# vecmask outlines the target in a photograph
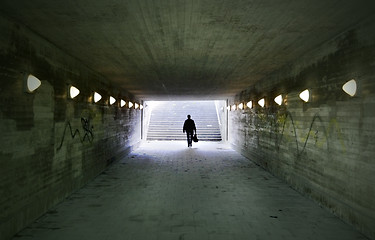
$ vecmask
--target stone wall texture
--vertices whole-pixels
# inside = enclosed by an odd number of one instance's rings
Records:
[[[252,99],[254,107],[229,112],[229,139],[233,146],[244,155],[290,184],[293,188],[310,197],[361,231],[370,238],[375,239],[375,124],[375,31],[374,18],[361,23],[344,33],[308,52],[292,63],[286,63],[285,67],[272,75],[267,79],[248,88],[229,101],[229,104],[246,103]],[[358,87],[356,96],[351,97],[342,90],[342,85],[354,78]],[[306,103],[299,98],[299,92],[309,88],[311,95],[310,101]],[[283,103],[280,107],[273,101],[278,94],[283,94]],[[267,105],[262,109],[257,103],[264,96]]]
[[[107,166],[128,152],[139,143],[141,136],[141,111],[124,107],[120,109],[118,101],[110,107],[108,103],[109,95],[126,100],[135,100],[130,94],[106,83],[105,79],[86,67],[80,62],[55,46],[26,28],[13,23],[4,18],[0,18],[0,158],[0,239],[8,239],[65,198],[103,171]],[[41,80],[41,86],[33,93],[25,92],[24,77],[31,73]],[[74,99],[68,99],[68,90],[70,83],[80,89],[81,93]],[[97,103],[92,103],[92,94],[95,90],[104,97]]]

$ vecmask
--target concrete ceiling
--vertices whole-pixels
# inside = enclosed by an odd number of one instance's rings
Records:
[[[266,78],[269,74],[296,59],[308,51],[354,26],[374,12],[374,0],[63,0],[1,0],[0,11],[5,15],[27,26],[57,46],[80,60],[90,68],[94,69],[115,85],[122,87],[138,97],[147,100],[165,100],[179,98],[219,99],[236,94],[255,83]]]

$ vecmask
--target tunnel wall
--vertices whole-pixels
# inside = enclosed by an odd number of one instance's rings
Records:
[[[215,103],[215,105],[218,117],[220,131],[222,140],[225,141],[227,141],[227,120],[226,101],[222,100],[216,100]]]
[[[128,152],[140,142],[140,110],[120,108],[118,101],[110,107],[108,103],[109,95],[127,100],[135,100],[131,95],[115,86],[111,86],[100,76],[75,59],[26,28],[0,17],[0,130],[0,239],[9,239],[20,230],[99,174],[110,164]],[[24,77],[30,73],[41,79],[42,85],[33,93],[25,93]],[[82,92],[74,99],[67,98],[69,83],[75,85]],[[98,103],[92,103],[92,91],[98,91],[103,97]]]
[[[316,48],[267,78],[243,91],[230,101],[230,104],[246,103],[252,99],[254,107],[229,112],[229,138],[235,149],[275,175],[285,180],[294,188],[324,206],[345,221],[353,225],[370,238],[375,239],[375,134],[375,30],[374,19],[370,19],[353,28]],[[358,87],[357,94],[352,98],[342,90],[343,83],[355,78]],[[304,103],[299,97],[299,93],[308,88],[311,92],[310,102]],[[274,98],[281,93],[284,99],[281,107],[274,102]],[[263,109],[256,103],[265,96],[266,105]]]

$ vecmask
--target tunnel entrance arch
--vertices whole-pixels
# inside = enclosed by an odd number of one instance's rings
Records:
[[[186,135],[182,132],[183,124],[187,117],[187,115],[191,115],[196,124],[198,138],[199,136],[200,141],[221,141],[226,139],[226,131],[227,127],[226,114],[226,101],[220,100],[214,101],[145,101],[144,118],[144,131],[143,135],[145,140],[152,141],[179,141],[186,140]]]

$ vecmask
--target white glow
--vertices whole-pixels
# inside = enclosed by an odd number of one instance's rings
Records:
[[[278,105],[281,105],[283,100],[282,95],[278,95],[274,100]]]
[[[125,101],[121,99],[120,104],[121,108],[122,107],[124,106],[126,102]]]
[[[140,109],[142,110],[143,109],[143,105],[140,105]]]
[[[102,97],[99,93],[95,92],[94,93],[94,101],[95,103],[101,100]]]
[[[133,103],[129,101],[128,103],[128,107],[131,108],[132,108],[133,104]]]
[[[240,103],[238,106],[238,108],[242,110],[244,106],[243,103]]]
[[[234,111],[236,110],[236,105],[234,105],[236,104],[232,105],[231,110]]]
[[[258,103],[261,107],[264,107],[265,105],[265,99],[263,98],[259,100]]]
[[[303,91],[299,94],[299,96],[303,101],[308,102],[310,97],[310,94],[308,89],[307,89]]]
[[[357,85],[355,80],[353,79],[345,83],[342,87],[343,91],[348,94],[348,95],[353,96],[356,94],[357,89]]]
[[[252,101],[250,101],[246,104],[247,106],[247,107],[251,109],[252,107]]]
[[[227,110],[229,111],[230,110],[230,106],[227,106]]]
[[[73,86],[71,86],[69,92],[70,98],[72,98],[72,99],[79,95],[80,91],[80,90]]]
[[[136,103],[134,105],[136,110],[137,108],[138,110],[139,105],[140,104]]]
[[[30,93],[34,91],[38,88],[40,87],[41,83],[41,81],[39,79],[32,75],[28,75],[27,82],[27,89],[29,93],[30,91]]]
[[[109,102],[110,100],[110,105],[114,104],[116,101],[116,99],[111,96],[110,97]]]
[[[146,105],[152,109],[156,108],[160,103],[159,101],[147,101],[147,104]]]

